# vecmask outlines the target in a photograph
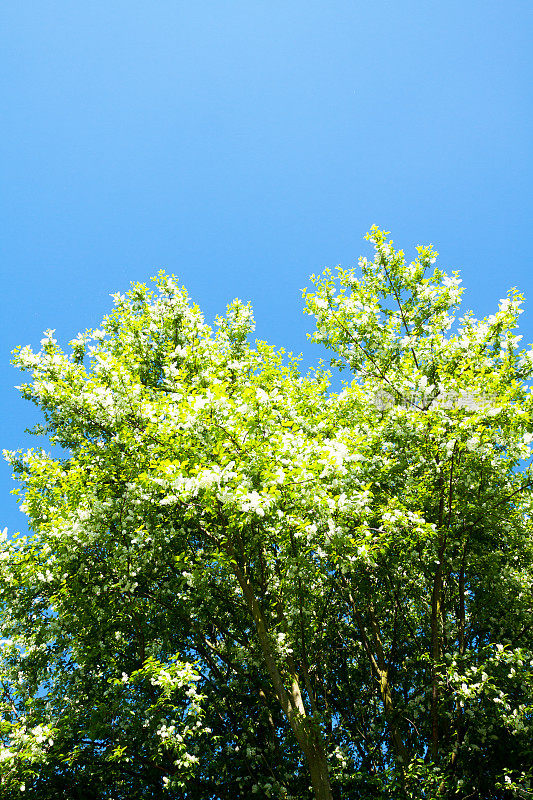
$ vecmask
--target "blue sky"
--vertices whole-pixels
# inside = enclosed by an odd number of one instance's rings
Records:
[[[36,421],[36,413],[12,388],[21,378],[9,364],[10,352],[18,343],[38,346],[42,330],[53,327],[60,342],[97,323],[110,307],[110,292],[127,290],[130,281],[146,281],[161,268],[178,275],[210,319],[235,296],[254,303],[258,336],[314,360],[316,348],[305,341],[310,320],[302,315],[300,291],[311,273],[336,264],[351,265],[367,248],[362,235],[374,223],[391,230],[395,242],[409,252],[415,244],[432,242],[441,254],[440,265],[461,270],[469,304],[479,316],[491,312],[510,286],[517,286],[533,305],[531,228],[533,171],[532,144],[532,66],[533,6],[529,0],[436,2],[418,0],[359,2],[292,0],[140,1],[4,0],[0,9],[3,95],[2,224],[2,306],[0,318],[0,445],[9,449],[31,445],[23,430]],[[0,528],[24,529],[25,523],[10,494],[9,467],[0,466]],[[523,314],[524,342],[533,341],[532,309]]]

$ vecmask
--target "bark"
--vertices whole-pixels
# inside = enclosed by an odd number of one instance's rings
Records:
[[[309,767],[312,784],[316,800],[332,800],[332,793],[329,779],[327,763],[323,750],[317,751],[312,748],[307,753],[304,750]]]
[[[431,680],[432,684],[431,703],[431,755],[434,760],[437,758],[439,745],[439,712],[438,708],[439,700],[439,685],[440,681],[439,670],[439,665],[441,654],[441,625],[442,603],[442,565],[439,559],[439,563],[434,578],[432,596],[431,631]]]
[[[465,541],[463,549],[459,578],[459,632],[459,652],[462,657],[465,653],[466,649],[466,621],[465,598],[465,569],[467,549],[467,545]]]
[[[440,671],[440,663],[442,654],[443,608],[443,567],[442,562],[446,547],[446,535],[443,531],[445,523],[445,484],[443,471],[441,467],[438,481],[439,495],[438,524],[439,535],[437,555],[438,559],[437,566],[433,580],[431,604],[431,703],[430,710],[431,730],[430,753],[433,760],[437,760],[439,747],[439,700],[441,676]],[[453,455],[450,473],[450,482],[448,494],[448,524],[450,523],[451,513],[453,469]]]
[[[378,674],[380,682],[380,689],[386,717],[387,723],[395,751],[403,765],[407,764],[408,758],[407,753],[401,736],[395,721],[395,715],[390,684],[388,675],[389,671],[386,661],[381,638],[379,625],[377,621],[373,605],[371,603],[369,608],[371,624],[377,661]]]
[[[271,679],[274,691],[298,743],[306,759],[316,800],[333,800],[327,761],[320,732],[313,718],[307,715],[297,676],[293,668],[290,678],[290,689],[286,688],[280,672],[262,611],[248,578],[235,559],[234,553],[231,553],[234,572],[243,592],[245,601],[254,622],[267,670]]]

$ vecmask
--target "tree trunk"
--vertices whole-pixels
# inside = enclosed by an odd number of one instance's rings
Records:
[[[442,568],[443,546],[439,550],[439,561],[434,578],[432,597],[431,632],[431,681],[432,685],[431,698],[431,741],[430,750],[433,761],[437,761],[439,746],[439,700],[441,677],[441,667],[440,663],[442,654],[441,645],[442,623]]]
[[[430,752],[433,761],[437,761],[439,748],[439,701],[441,674],[442,639],[443,625],[442,613],[443,571],[443,559],[446,546],[446,534],[442,532],[444,528],[445,500],[445,489],[444,474],[441,467],[438,480],[439,494],[438,527],[439,534],[437,556],[438,554],[437,568],[434,574],[431,602],[431,702],[430,711],[431,727]],[[449,526],[451,514],[452,481],[453,471],[453,455],[450,471],[449,506],[448,521]]]
[[[246,575],[235,560],[233,560],[233,569],[241,588],[250,613],[254,621],[259,641],[276,696],[308,764],[315,800],[333,800],[326,755],[322,743],[320,732],[313,718],[307,715],[297,676],[293,671],[290,690],[285,686],[270,639],[265,620],[251,584]]]
[[[327,761],[321,745],[318,749],[313,748],[308,752],[304,751],[308,764],[315,797],[315,800],[333,800],[333,796],[329,779]]]

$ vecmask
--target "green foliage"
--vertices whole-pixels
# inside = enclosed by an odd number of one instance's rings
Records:
[[[313,338],[331,350],[333,367],[351,372],[351,379],[338,394],[330,390],[330,373],[321,369],[302,377],[296,360],[262,342],[249,343],[254,324],[250,307],[235,300],[211,328],[172,277],[159,273],[155,291],[135,284],[97,330],[78,335],[65,353],[48,330],[37,354],[27,346],[15,352],[15,364],[32,375],[20,392],[41,408],[50,444],[62,447],[62,456],[35,450],[9,454],[33,535],[3,540],[0,555],[3,620],[0,783],[4,797],[225,799],[236,798],[487,798],[528,797],[533,765],[533,669],[530,444],[533,439],[532,350],[520,351],[516,329],[522,297],[513,290],[490,318],[454,317],[461,300],[460,279],[433,267],[437,253],[423,247],[410,265],[380,229],[371,229],[375,260],[360,259],[359,267],[313,277],[314,291],[305,293],[306,311],[317,319]]]

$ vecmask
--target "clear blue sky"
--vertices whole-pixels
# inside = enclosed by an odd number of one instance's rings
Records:
[[[441,265],[462,270],[470,307],[483,316],[511,286],[519,286],[533,306],[532,239],[532,75],[533,5],[530,0],[444,0],[364,0],[261,0],[114,0],[83,2],[68,0],[3,0],[0,12],[2,65],[2,312],[0,316],[1,447],[29,446],[23,429],[35,422],[35,412],[12,388],[21,378],[9,364],[10,352],[18,343],[38,345],[44,328],[55,328],[60,342],[97,323],[110,307],[110,294],[163,269],[177,274],[210,318],[235,296],[254,302],[259,336],[313,359],[314,347],[305,341],[308,318],[302,317],[300,291],[311,273],[339,263],[350,265],[367,248],[362,236],[373,222],[392,231],[394,240],[406,249],[431,241],[441,253]],[[24,529],[24,520],[10,495],[9,467],[1,465],[0,528]],[[525,342],[533,341],[533,312],[523,316]]]

